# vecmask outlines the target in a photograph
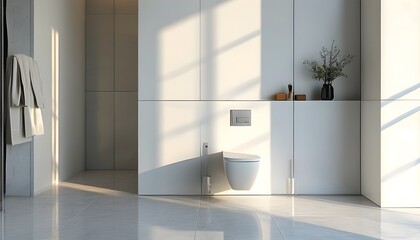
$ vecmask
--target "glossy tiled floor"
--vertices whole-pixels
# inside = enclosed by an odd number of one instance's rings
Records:
[[[136,192],[136,181],[137,173],[129,171],[99,171],[82,173],[70,181],[62,183],[53,189],[33,198],[6,198],[5,207],[1,220],[1,239],[61,239],[88,240],[124,239],[191,240],[195,239],[228,240],[234,239],[241,240],[323,239],[420,239],[420,209],[380,209],[362,196],[299,196],[293,197],[289,196],[205,197],[139,197],[131,192]]]

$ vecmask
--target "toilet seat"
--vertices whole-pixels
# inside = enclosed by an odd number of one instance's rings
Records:
[[[240,153],[224,152],[223,151],[223,156],[225,161],[230,162],[258,162],[260,161],[260,157],[256,155],[244,154]]]

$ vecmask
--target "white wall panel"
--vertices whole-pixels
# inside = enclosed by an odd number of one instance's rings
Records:
[[[241,0],[226,1],[214,0],[203,0],[202,5],[201,37],[202,43],[201,47],[202,51],[201,97],[205,100],[249,100],[272,99],[275,93],[281,91],[286,91],[287,84],[292,82],[293,20],[293,4],[291,0],[282,1],[266,0],[268,1],[254,0],[245,1]]]
[[[202,124],[202,142],[208,144],[207,175],[212,176],[212,193],[217,194],[288,194],[288,179],[290,176],[290,162],[292,158],[292,146],[293,142],[292,129],[292,103],[288,102],[248,101],[211,101],[205,103],[204,121]],[[245,153],[261,156],[259,172],[255,181],[254,185],[250,191],[238,191],[232,190],[225,176],[223,164],[222,151]],[[251,116],[252,122],[251,126],[230,126],[230,110],[247,109],[251,110]]]
[[[362,193],[382,207],[420,207],[420,192],[413,190],[419,188],[418,180],[420,175],[419,161],[420,155],[420,116],[419,112],[420,108],[420,72],[418,68],[420,61],[420,32],[419,28],[420,12],[420,2],[413,0],[394,1],[390,0],[371,0],[362,2],[362,50],[364,54],[362,65],[363,99],[376,101],[362,101]]]
[[[225,101],[196,102],[186,101],[179,102],[165,101],[139,101],[139,194],[200,194],[202,170],[200,160],[203,143],[208,143],[207,174],[212,177],[212,194],[290,194],[290,163],[293,153],[292,102],[249,101],[245,102]],[[231,189],[225,174],[223,164],[222,151],[227,151],[254,154],[261,156],[259,173],[253,188],[249,191],[235,191]],[[231,109],[250,109],[252,113],[252,126],[246,127],[230,126],[230,113]]]
[[[382,26],[381,31],[382,57],[381,61],[382,67],[381,99],[385,100],[398,99],[420,99],[420,15],[420,1],[416,0],[401,0],[397,1],[389,0],[384,0],[382,3]]]
[[[420,101],[383,101],[381,111],[381,167],[382,197],[381,206],[386,207],[416,207],[420,206],[420,180]]]
[[[288,92],[287,85],[293,83],[293,0],[261,0],[261,7],[262,14],[261,31],[261,86],[259,99],[273,99],[273,94],[280,92]]]
[[[381,156],[380,152],[381,146],[380,126],[381,118],[381,109],[380,105],[381,91],[381,16],[381,0],[366,0],[361,2],[361,101],[361,194],[377,204],[381,206]]]
[[[239,0],[227,1],[213,0],[206,0],[202,2],[202,20],[201,24],[202,38],[202,52],[203,56],[202,69],[202,82],[201,93],[203,99],[216,100],[223,100],[246,99],[255,100],[260,99],[261,77],[261,0],[255,0],[243,1]]]
[[[84,170],[85,166],[85,47],[85,12],[86,0],[66,0],[62,1],[47,0],[43,1],[33,1],[33,7],[34,29],[33,34],[34,58],[38,61],[40,73],[43,84],[43,92],[46,106],[42,109],[44,125],[44,135],[35,137],[33,146],[34,156],[34,194],[37,194],[49,188],[52,183],[52,171],[58,172],[59,180],[65,180]],[[54,145],[57,147],[59,155],[53,156]],[[56,98],[52,95],[54,84],[56,84]],[[57,128],[58,132],[54,132],[53,128],[54,124]],[[58,74],[58,78],[54,79],[54,72]],[[53,133],[57,135],[58,139],[53,139]],[[55,35],[55,41],[51,38]]]
[[[58,31],[60,38],[60,46],[59,51],[60,59],[58,63],[60,76],[58,80],[60,89],[58,94],[59,110],[60,116],[59,123],[60,143],[59,158],[59,176],[60,180],[67,180],[85,169],[85,85],[85,73],[86,67],[85,60],[86,56],[85,49],[86,34],[85,9],[85,0],[68,0],[64,1],[52,1],[61,7],[53,7],[53,5],[49,5],[50,9],[60,9],[60,11],[55,13],[56,15],[54,19],[42,12],[44,17],[50,19],[52,25],[60,23]],[[47,31],[52,31],[45,26]],[[44,56],[48,54],[40,53]],[[60,19],[61,21],[55,20]]]
[[[294,134],[295,178],[295,192],[298,194],[360,194],[360,101],[316,101],[314,102],[295,102]]]
[[[380,167],[381,163],[381,132],[380,128],[381,118],[381,101],[362,101],[361,104],[361,193],[372,201],[381,206],[381,169]]]
[[[233,0],[229,1],[211,0],[195,1],[141,0],[139,7],[139,194],[200,194],[201,174],[200,157],[204,142],[209,143],[208,173],[212,178],[212,189],[214,194],[290,194],[290,162],[293,157],[293,144],[299,141],[298,157],[305,160],[301,162],[301,193],[309,193],[315,189],[317,193],[360,193],[360,102],[305,102],[299,114],[299,140],[293,140],[293,102],[252,101],[257,100],[271,100],[275,92],[287,92],[287,85],[293,81],[293,67],[298,67],[304,59],[293,61],[293,1]],[[301,58],[310,58],[308,51],[317,56],[321,46],[330,44],[334,38],[343,51],[356,55],[355,60],[346,70],[350,77],[336,86],[337,99],[360,99],[360,0],[316,1],[300,0],[295,2],[300,18],[295,49]],[[230,189],[223,170],[222,151],[234,151],[260,155],[262,159],[260,171],[252,191],[239,192]],[[306,93],[311,99],[314,89],[319,92],[322,85],[311,79],[306,69],[296,70],[298,82],[295,93]],[[229,114],[230,109],[252,109],[252,127],[230,127]],[[333,126],[335,135],[326,136],[332,139],[333,151],[329,158],[324,159],[324,151],[330,150],[327,144],[322,144],[314,132],[307,138],[308,131],[317,131],[319,124],[325,128]],[[319,33],[319,21],[329,27]],[[320,159],[321,164],[314,164],[313,157]],[[325,115],[321,120],[318,111]],[[313,147],[314,142],[320,146]]]
[[[201,193],[200,133],[200,107],[199,102],[187,101],[139,101],[139,194],[172,194],[177,195],[182,194],[192,195]]]
[[[200,31],[200,17],[199,13],[200,7],[200,2],[195,0],[181,0],[177,1],[167,0],[141,0],[139,6],[139,100],[199,100],[200,90]]]
[[[293,102],[271,102],[271,110],[267,118],[271,118],[271,160],[271,194],[292,194],[291,175],[291,162],[293,158],[293,146],[294,142],[293,129],[294,122],[293,121]]]
[[[331,43],[334,39],[337,46],[342,50],[340,55],[350,54],[355,56],[354,61],[343,70],[348,76],[348,78],[340,78],[333,82],[336,100],[360,100],[360,0],[295,0],[295,40],[294,44],[295,54],[294,58],[295,82],[295,93],[300,93],[307,94],[307,99],[314,100],[319,100],[322,84],[322,82],[312,79],[312,74],[309,70],[307,65],[301,64],[305,60],[316,60],[321,61],[319,53],[323,46],[327,48],[331,47]]]

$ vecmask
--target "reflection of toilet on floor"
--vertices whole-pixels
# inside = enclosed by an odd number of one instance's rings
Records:
[[[249,190],[253,185],[257,175],[259,168],[260,157],[256,155],[242,154],[241,153],[223,152],[223,160],[226,176],[231,187],[235,190]]]

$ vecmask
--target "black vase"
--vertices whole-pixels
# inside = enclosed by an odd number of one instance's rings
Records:
[[[321,91],[321,99],[324,100],[333,100],[334,98],[334,89],[331,83],[324,83],[322,88]]]

